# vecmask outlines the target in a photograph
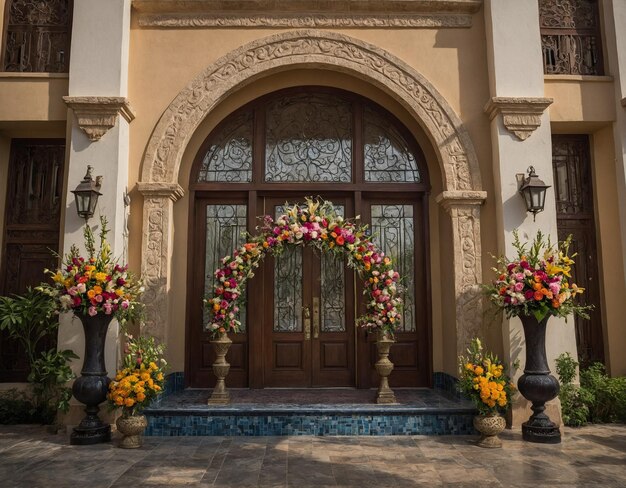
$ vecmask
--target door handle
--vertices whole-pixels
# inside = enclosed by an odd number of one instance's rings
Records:
[[[313,300],[313,338],[315,339],[319,338],[320,328],[320,301],[319,297],[314,297]]]
[[[305,340],[310,340],[311,336],[311,315],[309,307],[303,307],[304,325],[304,332]]]

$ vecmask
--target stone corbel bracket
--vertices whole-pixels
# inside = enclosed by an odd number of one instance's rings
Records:
[[[492,121],[498,114],[502,114],[504,126],[518,138],[523,141],[527,139],[541,124],[541,116],[547,107],[553,102],[553,98],[513,97],[494,97],[485,105],[484,110]]]
[[[86,96],[76,97],[64,96],[63,99],[67,106],[73,110],[77,118],[79,127],[84,131],[92,142],[98,141],[105,133],[115,125],[118,115],[122,116],[130,123],[135,117],[135,113],[126,97],[96,97]]]

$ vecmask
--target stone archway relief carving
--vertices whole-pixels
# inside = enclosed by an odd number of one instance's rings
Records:
[[[445,100],[424,77],[402,61],[381,49],[359,40],[339,34],[312,30],[304,30],[279,34],[255,41],[228,54],[210,66],[192,81],[172,102],[159,121],[150,140],[143,161],[141,182],[137,185],[144,198],[143,221],[142,272],[146,277],[146,292],[151,298],[146,326],[154,335],[166,341],[168,331],[171,254],[173,203],[183,195],[178,182],[178,174],[184,150],[197,127],[216,105],[233,92],[263,76],[280,70],[312,67],[345,72],[380,88],[399,102],[422,126],[432,143],[441,168],[444,192],[436,198],[449,212],[453,230],[457,343],[457,351],[463,351],[470,336],[478,331],[481,323],[479,284],[482,280],[480,241],[480,206],[487,194],[481,190],[480,171],[472,143],[460,120]]]
[[[481,190],[481,182],[477,159],[471,142],[459,119],[443,98],[427,80],[404,62],[384,51],[363,41],[339,34],[310,30],[305,30],[279,34],[255,41],[228,54],[209,67],[192,81],[174,100],[162,116],[149,143],[143,162],[142,181],[176,183],[183,152],[190,138],[199,124],[221,100],[233,91],[268,73],[289,67],[316,67],[346,72],[376,85],[395,98],[419,121],[433,142],[442,168],[443,186],[445,190]]]

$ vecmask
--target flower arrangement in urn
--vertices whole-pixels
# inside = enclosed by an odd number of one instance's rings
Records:
[[[118,370],[114,380],[110,383],[108,399],[113,408],[121,408],[124,416],[134,415],[150,404],[162,391],[164,380],[164,369],[167,363],[163,357],[164,348],[163,344],[156,344],[154,337],[144,336],[135,338],[131,335],[126,334],[127,343],[125,347],[122,365],[122,369]]]
[[[575,297],[583,293],[584,289],[577,286],[572,280],[571,271],[575,255],[568,257],[571,235],[557,247],[539,231],[530,245],[521,242],[517,231],[513,231],[513,245],[518,255],[512,260],[502,257],[497,260],[497,267],[492,268],[497,277],[492,284],[486,286],[486,291],[492,303],[504,311],[508,318],[523,315],[532,315],[540,322],[547,316],[566,317],[572,313],[588,318],[586,311],[590,308],[576,304]]]
[[[492,353],[485,353],[480,339],[474,338],[471,342],[466,355],[459,357],[459,390],[473,402],[481,415],[474,419],[474,426],[482,435],[478,445],[485,447],[501,447],[501,442],[496,436],[505,428],[505,420],[500,414],[504,413],[510,406],[511,396],[515,389],[506,373],[504,366],[497,356]]]
[[[120,265],[113,259],[110,246],[106,240],[108,232],[108,223],[106,217],[100,217],[101,224],[99,236],[99,249],[96,251],[95,240],[92,229],[86,224],[83,231],[87,256],[83,257],[76,246],[72,245],[60,268],[55,271],[45,270],[52,276],[53,285],[43,285],[44,290],[58,300],[61,311],[72,311],[76,314],[94,316],[101,312],[105,315],[113,315],[122,323],[139,317],[144,309],[138,300],[143,290],[141,283],[128,271],[128,265]]]
[[[307,197],[304,204],[286,205],[285,212],[276,219],[268,215],[264,216],[259,236],[248,236],[248,241],[230,255],[223,258],[221,267],[215,271],[216,283],[214,296],[204,300],[211,316],[206,329],[214,335],[225,332],[237,332],[241,325],[238,319],[239,303],[247,280],[254,276],[254,269],[258,267],[266,254],[279,255],[287,244],[299,246],[310,245],[325,253],[346,255],[349,267],[356,270],[363,279],[366,308],[366,313],[357,319],[358,324],[370,330],[381,330],[392,336],[400,325],[401,313],[399,274],[392,266],[392,260],[373,243],[365,225],[360,225],[339,215],[332,202]]]
[[[114,380],[109,385],[109,393],[107,397],[111,409],[122,408],[122,415],[116,423],[119,431],[125,435],[120,444],[121,447],[132,448],[141,446],[141,435],[147,424],[145,417],[140,413],[162,392],[164,385],[164,369],[167,363],[163,357],[164,346],[156,343],[153,337],[134,337],[126,334],[127,342],[122,363],[122,369],[118,370]]]

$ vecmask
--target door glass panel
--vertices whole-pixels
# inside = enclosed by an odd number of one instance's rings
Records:
[[[279,98],[268,104],[266,115],[266,127],[265,182],[350,182],[352,178],[352,121],[351,104],[338,96],[303,94]]]
[[[302,304],[303,270],[302,247],[287,246],[280,255],[276,257],[274,271],[274,332],[302,332]]]
[[[321,257],[321,316],[322,320],[321,327],[322,332],[345,332],[345,282],[344,259],[340,256],[323,253]],[[335,205],[336,214],[340,216],[345,216],[345,207],[342,205]]]
[[[202,161],[197,182],[227,182],[231,183],[250,182],[252,178],[252,155],[253,111],[247,111],[229,117],[219,132],[213,136],[211,144]]]
[[[404,288],[403,317],[402,327],[404,331],[411,332],[416,330],[415,317],[415,269],[414,234],[413,205],[371,205],[372,230],[375,242],[393,261],[394,267],[400,274]]]
[[[206,205],[206,246],[204,292],[205,296],[214,296],[214,289],[216,282],[214,275],[215,270],[220,267],[222,258],[231,255],[236,248],[245,242],[244,232],[246,231],[247,205],[226,204]],[[242,331],[246,331],[246,309],[244,296],[241,303],[239,315]],[[208,312],[205,308],[203,323],[207,323],[209,319]]]
[[[364,110],[364,154],[365,182],[384,182],[417,183],[421,181],[416,158],[403,135],[399,132],[390,119],[383,114],[366,106]]]
[[[345,323],[345,284],[344,261],[342,257],[337,255],[323,254],[321,257],[321,295],[322,319],[321,328],[322,332],[343,332],[346,330]]]

